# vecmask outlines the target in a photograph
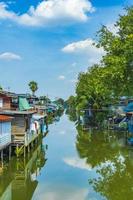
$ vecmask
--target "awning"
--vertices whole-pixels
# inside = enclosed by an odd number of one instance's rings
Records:
[[[22,111],[28,110],[31,109],[31,108],[26,98],[19,97],[19,110]]]

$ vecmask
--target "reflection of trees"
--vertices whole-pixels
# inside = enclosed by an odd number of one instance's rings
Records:
[[[77,149],[81,158],[85,158],[87,159],[87,163],[92,165],[92,167],[96,167],[96,166],[101,164],[102,162],[106,162],[107,160],[111,160],[119,151],[119,147],[117,143],[116,142],[111,146],[109,141],[110,139],[110,135],[109,137],[108,132],[103,132],[105,133],[98,131],[91,133],[90,133],[83,131],[81,127],[79,126],[76,128],[78,129],[77,142],[76,147],[77,145]],[[113,138],[113,135],[112,136]]]
[[[117,134],[120,134],[118,133],[113,133],[94,131],[92,133],[83,131],[82,130],[80,126],[77,127],[78,133],[77,138],[77,142],[76,146],[79,154],[81,158],[86,158],[86,162],[92,166],[92,168],[96,167],[95,168],[98,175],[96,178],[90,179],[89,178],[89,183],[93,186],[94,190],[99,193],[108,200],[123,200],[132,199],[133,193],[133,161],[130,156],[131,152],[133,151],[126,148],[128,147],[123,147],[119,145],[119,139]]]
[[[101,166],[97,171],[97,172],[100,176],[100,177],[96,179],[90,180],[90,182],[95,190],[95,191],[100,193],[103,196],[107,198],[107,200],[121,200],[132,199],[133,193],[133,165],[128,158],[127,160],[126,158],[125,162],[121,163],[123,162],[119,161],[118,157],[115,157],[110,165],[106,166]]]
[[[84,124],[87,125],[91,126],[92,127],[103,127],[104,125],[104,120],[106,120],[108,115],[109,115],[109,111],[92,110],[91,111],[91,115],[90,117],[89,110],[86,110],[83,117],[84,119]]]
[[[77,121],[77,117],[76,110],[67,109],[65,114],[67,114],[69,118],[70,121],[75,122]]]
[[[48,114],[48,119],[47,117],[48,120],[48,124],[52,124],[56,121],[59,121],[64,112],[64,110],[58,110],[54,112]],[[58,119],[59,120],[57,120],[57,119]]]

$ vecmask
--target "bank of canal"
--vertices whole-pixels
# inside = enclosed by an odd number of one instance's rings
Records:
[[[0,183],[2,187],[0,192],[1,200],[19,200],[23,199],[28,200],[99,200],[123,200],[132,199],[133,191],[133,148],[126,146],[124,133],[116,133],[104,131],[97,131],[99,130],[91,131],[91,130],[84,132],[81,127],[76,125],[68,119],[67,115],[63,115],[60,120],[49,126],[49,134],[43,139],[43,144],[40,142],[31,157],[30,156],[26,162],[22,164],[21,158],[19,161],[13,160],[11,162],[3,174],[1,171],[1,176]]]

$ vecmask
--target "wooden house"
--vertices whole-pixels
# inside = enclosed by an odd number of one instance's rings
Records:
[[[16,103],[18,96],[14,93],[4,91],[0,91],[0,110],[9,110],[16,109]]]
[[[34,110],[23,111],[15,110],[8,110],[0,112],[0,114],[5,115],[9,115],[7,116],[13,117],[11,125],[12,144],[14,146],[18,148],[17,153],[19,156],[19,153],[25,152],[25,150],[26,146],[29,150],[29,147],[41,134],[45,132],[44,119],[44,115],[42,115],[36,114],[36,111]]]
[[[15,146],[17,150],[16,149],[17,155],[22,152],[20,151],[22,150],[25,155],[26,150],[26,146],[30,150],[29,145],[30,147],[33,143],[39,136],[43,131],[44,133],[44,115],[39,115],[41,114],[36,115],[34,114],[38,112],[30,106],[26,97],[22,95],[20,96],[16,94],[2,91],[0,93],[0,100],[1,104],[0,115],[6,116],[12,117],[13,117],[10,127],[10,136],[12,139],[12,146]]]
[[[0,93],[0,109],[10,109],[11,107],[11,97],[8,95],[6,95],[8,94],[2,91]]]
[[[27,111],[11,110],[7,110],[0,112],[1,115],[9,115],[7,116],[13,117],[11,125],[11,131],[13,142],[20,142],[24,143],[24,139],[25,135],[29,133],[30,131],[30,127],[32,116],[32,115],[36,113],[36,111],[30,111],[32,110]]]

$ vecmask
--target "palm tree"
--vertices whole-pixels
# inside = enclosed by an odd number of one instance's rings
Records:
[[[33,95],[35,95],[35,93],[38,89],[38,85],[37,82],[33,81],[31,81],[30,83],[29,81],[29,85],[28,83],[30,90],[31,90]]]

